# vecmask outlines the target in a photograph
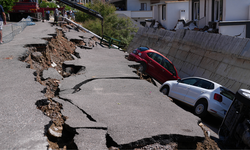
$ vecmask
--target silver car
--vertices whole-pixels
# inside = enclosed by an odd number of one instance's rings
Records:
[[[167,81],[160,86],[160,91],[166,95],[183,102],[194,107],[194,113],[201,118],[206,116],[208,112],[209,113],[217,117],[224,118],[224,117],[232,102],[235,96],[235,94],[221,85],[215,82],[211,81],[210,80],[198,77],[187,77],[189,78],[185,78],[176,80]]]

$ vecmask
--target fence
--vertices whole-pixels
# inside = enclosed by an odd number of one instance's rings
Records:
[[[33,20],[29,17],[28,16],[25,20],[24,17],[22,20],[16,23],[13,23],[5,25],[4,24],[2,32],[3,34],[3,39],[4,43],[7,43],[13,40],[15,36],[23,31],[27,26],[35,24],[31,21]]]

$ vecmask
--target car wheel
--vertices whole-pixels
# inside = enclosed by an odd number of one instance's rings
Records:
[[[160,91],[165,95],[168,95],[169,93],[169,87],[168,86],[164,86]]]
[[[145,73],[146,68],[146,64],[144,63],[140,63],[138,70],[140,72]]]
[[[244,93],[246,93],[248,95],[250,91],[249,90],[241,89],[237,91],[235,97],[235,98],[244,104],[250,107],[250,101],[249,100],[250,98],[245,95]]]
[[[196,115],[201,118],[205,117],[207,114],[207,109],[208,105],[206,101],[204,100],[200,100],[196,103],[195,108],[195,112],[194,110],[195,115]]]

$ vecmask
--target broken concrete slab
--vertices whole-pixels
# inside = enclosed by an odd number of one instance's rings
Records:
[[[64,94],[60,92],[60,96],[63,98],[70,99],[75,104],[90,114],[97,122],[107,124],[108,129],[108,133],[113,139],[113,140],[119,144],[124,144],[139,140],[143,138],[161,134],[164,133],[168,134],[173,133],[191,135],[203,136],[203,134],[198,126],[196,127],[198,119],[197,117],[192,118],[190,122],[190,126],[185,124],[185,129],[187,128],[192,132],[184,132],[187,130],[176,130],[176,124],[182,129],[182,122],[186,122],[182,116],[187,113],[186,111],[182,112],[182,109],[176,108],[174,113],[169,107],[173,108],[175,107],[171,101],[169,101],[167,97],[158,92],[158,88],[144,80],[140,80],[136,74],[134,73],[132,68],[126,67],[130,64],[137,64],[134,62],[130,62],[124,59],[125,53],[111,49],[107,50],[102,48],[95,48],[91,50],[80,51],[82,59],[78,60],[88,68],[86,73],[82,76],[70,77],[62,81],[60,88],[65,89],[80,88],[75,94]],[[169,119],[172,118],[178,118],[179,123],[175,123]],[[179,110],[183,115],[173,116],[179,114]]]
[[[161,134],[163,133],[168,134],[181,134],[195,136],[203,136],[203,134],[198,127],[195,130],[198,119],[194,116],[188,119],[188,123],[183,117],[189,114],[180,108],[176,108],[175,104],[168,100],[166,96],[161,95],[157,93],[158,89],[143,80],[134,80],[132,81],[124,79],[98,79],[87,83],[81,87],[81,91],[77,92],[76,94],[68,95],[75,103],[87,112],[89,112],[96,121],[107,124],[108,128],[108,132],[115,142],[122,144],[129,143],[143,138]],[[115,84],[122,85],[120,88],[115,86]],[[185,132],[184,128],[189,130],[192,132]],[[176,121],[169,121],[174,117]],[[133,86],[129,85],[133,82]]]
[[[69,125],[74,128],[98,129],[106,130],[108,129],[107,125],[104,124],[100,122],[96,122],[92,117],[91,114],[90,114],[83,109],[77,105],[73,103],[75,102],[70,99],[64,98],[66,99],[60,98],[54,98],[52,99],[63,105],[62,115],[63,113],[63,115],[68,117],[65,123]],[[72,94],[71,92],[70,94]],[[67,97],[66,95],[65,97]]]
[[[74,140],[76,144],[78,149],[90,150],[103,150],[107,149],[107,144],[106,146],[107,140],[106,141],[107,132],[106,130],[95,128],[97,129],[85,128],[77,128],[76,130],[78,134],[75,136],[75,140]],[[85,136],[82,136],[83,135]]]
[[[64,79],[63,78],[58,72],[56,69],[52,68],[48,68],[48,70],[44,70],[43,73],[43,78],[45,79],[50,78],[60,80]]]

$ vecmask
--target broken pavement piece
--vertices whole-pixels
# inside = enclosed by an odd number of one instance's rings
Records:
[[[43,70],[43,78],[45,79],[50,78],[60,80],[62,80],[63,77],[59,74],[57,70],[53,68],[48,68],[48,70]]]

